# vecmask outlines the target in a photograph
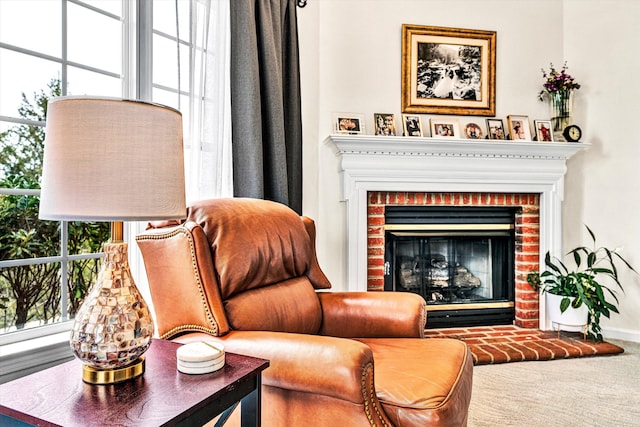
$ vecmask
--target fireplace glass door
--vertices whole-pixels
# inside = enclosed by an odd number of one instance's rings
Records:
[[[427,301],[428,307],[427,327],[435,327],[492,324],[507,324],[513,322],[514,306],[514,272],[515,242],[513,224],[478,224],[476,220],[471,223],[445,223],[453,221],[448,220],[438,224],[387,224],[385,238],[385,290],[418,293]]]
[[[404,237],[389,233],[394,236],[393,243],[395,256],[394,265],[394,290],[417,292],[423,296],[429,304],[459,304],[509,300],[509,291],[504,284],[508,281],[509,269],[505,268],[503,260],[508,259],[509,238],[475,236],[455,237],[424,237],[418,236]]]

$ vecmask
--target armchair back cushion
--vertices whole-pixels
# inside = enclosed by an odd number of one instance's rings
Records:
[[[320,269],[315,258],[314,244],[301,217],[294,211],[284,205],[253,199],[217,199],[202,201],[191,205],[188,211],[187,221],[192,221],[201,226],[206,235],[216,262],[214,266],[219,278],[222,299],[226,300],[245,291],[281,282],[296,277],[306,276],[314,288],[330,288],[330,284]]]

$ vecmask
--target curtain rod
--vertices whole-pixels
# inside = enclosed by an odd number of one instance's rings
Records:
[[[307,0],[297,0],[297,6],[302,8],[306,6],[307,4]]]

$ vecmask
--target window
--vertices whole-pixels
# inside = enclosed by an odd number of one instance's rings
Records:
[[[70,223],[38,220],[38,202],[47,100],[53,96],[86,94],[118,97],[123,96],[123,83],[130,78],[123,70],[123,30],[127,21],[123,0],[81,1],[52,0],[34,1],[7,0],[0,3],[0,91],[4,94],[0,100],[0,154],[2,161],[0,170],[0,331],[6,340],[21,339],[24,334],[8,334],[30,330],[30,335],[47,334],[51,328],[38,327],[59,324],[73,318],[86,292],[96,276],[101,243],[108,238],[108,223]]]
[[[95,281],[101,244],[108,239],[108,223],[70,223],[38,220],[39,185],[47,99],[60,95],[85,95],[147,99],[182,110],[185,127],[185,159],[189,159],[189,134],[194,128],[190,121],[191,113],[199,108],[192,95],[200,84],[193,78],[202,66],[204,30],[193,30],[202,22],[204,3],[196,1],[60,0],[0,0],[0,193],[0,335],[5,343],[24,340],[26,336],[48,335],[53,330],[67,329],[89,286]]]

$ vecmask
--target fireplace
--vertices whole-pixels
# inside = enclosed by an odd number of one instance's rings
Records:
[[[409,275],[407,271],[402,272],[402,262],[410,261],[405,257],[413,248],[418,252],[415,256],[444,255],[449,275],[449,282],[455,281],[456,262],[489,287],[480,294],[470,291],[458,298],[464,299],[492,294],[494,300],[470,302],[441,299],[423,278],[411,290],[422,295],[428,303],[427,327],[442,327],[480,325],[515,324],[521,327],[537,327],[539,322],[539,306],[538,295],[527,283],[526,276],[529,271],[538,268],[540,253],[540,196],[534,193],[458,193],[374,191],[368,193],[367,226],[367,291],[407,291],[407,287],[401,285],[398,275]],[[484,261],[462,253],[467,249],[485,253]],[[396,260],[390,259],[388,252],[394,245],[403,251]]]
[[[324,142],[336,152],[342,187],[341,199],[345,204],[346,244],[343,289],[349,291],[385,291],[384,273],[385,265],[384,253],[386,238],[384,226],[386,207],[398,205],[501,207],[515,208],[514,243],[514,323],[520,327],[552,329],[546,315],[544,303],[526,282],[526,274],[533,269],[538,269],[546,250],[558,255],[562,250],[562,206],[564,177],[568,159],[581,150],[589,147],[589,143],[548,143],[505,141],[480,141],[428,138],[386,137],[365,135],[330,135]]]
[[[515,217],[517,209],[508,207],[478,207],[394,205],[385,208],[384,291],[417,293],[425,299],[429,307],[427,328],[444,327],[513,324],[515,318],[515,278],[514,274],[515,246]]]

